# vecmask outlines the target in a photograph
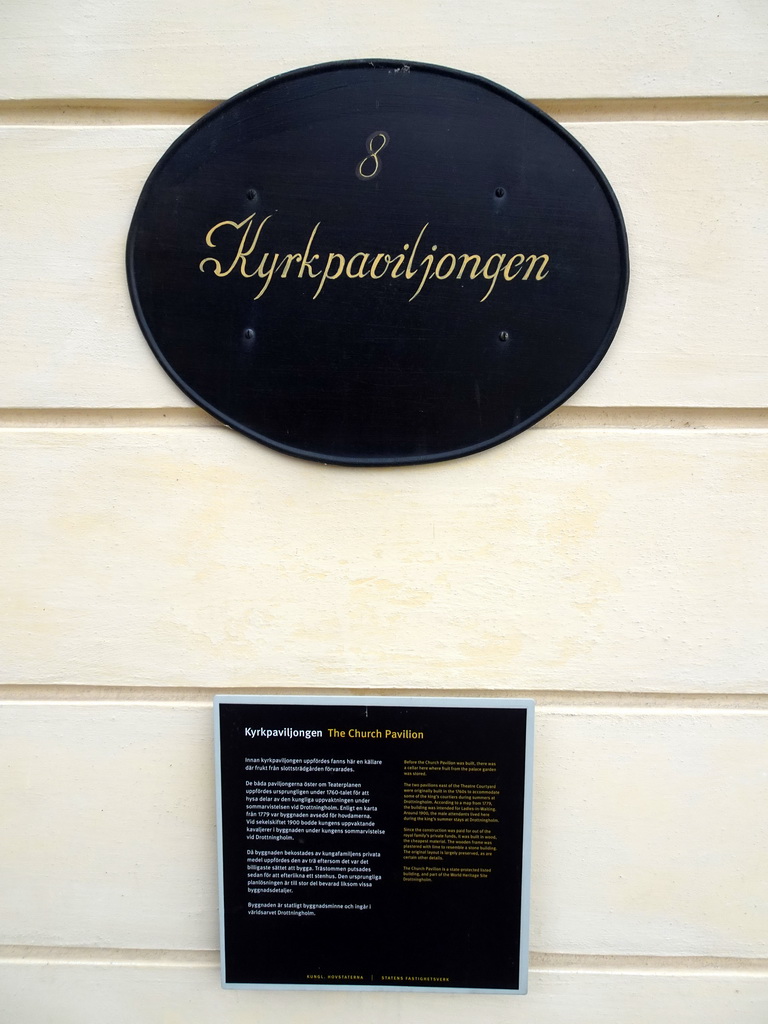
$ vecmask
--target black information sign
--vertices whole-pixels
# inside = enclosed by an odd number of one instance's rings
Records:
[[[216,724],[222,971],[224,987],[363,988],[522,993],[526,992],[533,701],[361,698],[216,697]]]
[[[163,367],[190,398],[228,425],[278,450],[306,458],[350,465],[408,464],[450,459],[488,448],[529,427],[572,395],[604,357],[622,315],[628,279],[627,238],[617,200],[603,174],[581,145],[550,117],[516,95],[487,80],[440,67],[375,60],[324,65],[275,77],[227,101],[192,126],[164,155],[144,186],[131,227],[126,254],[130,292],[140,325]]]

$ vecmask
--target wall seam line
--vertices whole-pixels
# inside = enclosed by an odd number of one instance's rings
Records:
[[[740,957],[617,955],[607,954],[566,954],[540,953],[533,951],[530,956],[530,968],[533,972],[561,973],[714,974],[747,974],[768,975],[768,959]],[[140,966],[219,967],[219,950],[146,949],[50,946],[6,945],[0,947],[0,962],[35,964],[59,963],[72,966],[89,964],[95,966]]]
[[[0,100],[0,125],[47,126],[100,126],[134,124],[161,124],[186,126],[196,120],[227,98],[156,98],[40,97],[34,98]],[[618,121],[724,121],[762,120],[768,118],[768,96],[729,95],[721,96],[612,97],[532,97],[529,101],[558,120],[567,122]]]

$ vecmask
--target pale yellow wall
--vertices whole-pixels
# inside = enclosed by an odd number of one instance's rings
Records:
[[[768,268],[768,10],[762,0],[468,2],[228,2],[6,0],[0,11],[0,299],[4,359],[0,382],[0,1021],[15,1024],[629,1024],[764,1024],[768,1017],[768,636],[766,272]],[[470,459],[419,468],[365,471],[323,467],[278,455],[221,427],[186,401],[157,366],[130,312],[123,272],[124,239],[143,180],[173,138],[214,102],[284,69],[364,55],[422,60],[479,72],[540,103],[584,142],[611,179],[627,218],[633,275],[625,320],[603,365],[570,403],[526,435]],[[523,998],[396,994],[223,992],[218,981],[210,694],[244,692],[534,695],[538,701],[530,996]]]

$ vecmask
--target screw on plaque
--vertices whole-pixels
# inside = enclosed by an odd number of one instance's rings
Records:
[[[243,333],[243,340],[248,344],[252,343],[255,339],[255,331],[250,328],[246,328]]]
[[[495,191],[495,196],[498,198],[502,198],[505,194],[505,189],[502,187],[497,187]]]
[[[502,330],[499,334],[499,340],[502,342],[508,342],[510,339],[510,335],[508,331]]]
[[[248,200],[252,201],[256,199],[258,194],[255,189],[252,188],[247,191],[246,195]]]

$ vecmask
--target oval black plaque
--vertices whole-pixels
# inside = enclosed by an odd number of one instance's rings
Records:
[[[527,428],[567,399],[595,369],[615,334],[624,305],[628,276],[626,236],[618,203],[606,179],[583,147],[552,119],[516,95],[489,81],[444,68],[379,60],[324,65],[272,78],[222,104],[190,128],[162,157],[141,193],[128,240],[127,263],[132,302],[143,331],[164,368],[189,397],[225,423],[275,449],[319,461],[356,465],[408,464],[450,459],[488,448]]]

